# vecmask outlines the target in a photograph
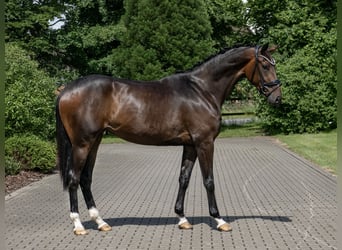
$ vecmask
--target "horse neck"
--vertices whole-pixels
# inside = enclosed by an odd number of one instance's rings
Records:
[[[251,48],[237,48],[216,56],[199,67],[191,73],[191,80],[196,82],[203,90],[209,92],[215,98],[217,106],[221,107],[224,101],[231,93],[235,85],[241,78],[245,76],[245,72],[244,69],[253,57],[253,53],[246,53],[248,49],[253,49]]]

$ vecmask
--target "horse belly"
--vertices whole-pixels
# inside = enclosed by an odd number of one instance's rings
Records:
[[[117,123],[113,126],[111,126],[108,130],[117,136],[125,140],[135,143],[146,145],[180,145],[187,144],[191,143],[191,137],[189,133],[184,129],[183,129],[178,126],[173,126],[165,122],[158,122],[154,123],[141,121],[138,119],[132,119],[127,123]]]

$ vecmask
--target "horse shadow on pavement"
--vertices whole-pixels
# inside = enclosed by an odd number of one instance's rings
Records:
[[[145,226],[177,225],[179,219],[175,216],[176,217],[130,217],[108,218],[103,219],[112,227],[118,227],[126,225]],[[288,223],[292,221],[289,216],[276,216],[268,215],[270,216],[260,215],[252,215],[248,216],[223,216],[221,217],[229,223],[239,220],[248,220],[252,219],[253,220],[257,219],[264,220],[270,220],[276,222],[281,222]],[[213,228],[216,228],[216,223],[212,217],[206,216],[188,216],[187,218],[192,225],[195,226],[203,223],[208,225]],[[95,222],[91,221],[85,221],[83,224],[87,230],[88,229],[97,230],[97,226]]]

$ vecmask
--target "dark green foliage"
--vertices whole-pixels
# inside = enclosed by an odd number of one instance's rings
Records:
[[[213,52],[213,42],[210,36],[212,32],[207,12],[203,1],[185,0],[187,1],[135,1],[131,0],[125,2],[126,12],[123,20],[127,31],[118,50],[115,50],[111,57],[113,64],[111,71],[114,75],[121,77],[144,80],[160,78],[173,73],[178,70],[190,69],[193,65],[202,60]]]
[[[247,23],[252,27],[255,32],[255,42],[260,42],[264,40],[271,40],[271,42],[276,42],[269,38],[269,29],[273,27],[278,24],[277,14],[284,9],[288,9],[287,2],[289,2],[285,0],[281,1],[277,0],[248,0],[246,4],[247,12]],[[292,0],[288,1],[291,2],[295,2]]]
[[[5,175],[15,175],[19,173],[21,168],[20,164],[14,159],[10,156],[5,156]]]
[[[248,25],[248,17],[246,11],[246,7],[241,0],[205,0],[210,21],[213,32],[212,35],[215,44],[215,48],[220,49],[233,46],[237,43],[242,44],[252,44],[256,42],[256,37],[253,33],[251,29]]]
[[[19,171],[16,164],[17,162],[20,166],[20,170],[38,170],[46,173],[50,172],[55,169],[56,163],[56,151],[55,146],[53,143],[41,140],[37,136],[29,135],[23,135],[19,136],[14,136],[6,139],[5,144],[5,154],[8,160],[9,166],[6,165],[6,173],[15,173]]]
[[[271,107],[263,100],[259,102],[257,110],[258,114],[262,119],[264,123],[264,127],[271,133],[281,132],[282,133],[293,133],[316,132],[337,127],[337,108],[336,95],[337,91],[336,64],[335,58],[336,52],[335,42],[336,34],[332,28],[331,34],[323,34],[322,40],[324,43],[308,45],[301,49],[296,51],[296,54],[285,61],[278,64],[278,77],[283,81],[283,104],[279,109]]]
[[[46,44],[46,35],[50,25],[49,21],[60,15],[65,10],[65,5],[60,0],[41,0],[37,1],[17,0],[7,0],[6,3],[5,15],[6,29],[5,36],[6,42],[20,41],[22,45],[27,46],[31,48],[38,49],[38,43],[40,42]]]
[[[121,16],[124,12],[122,0],[111,1],[101,0],[92,1],[74,0],[74,5],[69,7],[66,13],[66,18],[64,26],[57,32],[56,43],[61,56],[62,66],[67,66],[81,75],[85,75],[95,73],[109,74],[108,67],[110,63],[107,58],[111,51],[119,46],[122,35],[125,31],[122,25],[119,23]]]
[[[335,25],[336,27],[336,8],[330,8],[328,3],[323,9],[319,4],[320,1],[312,1],[308,0],[302,1],[297,1],[287,0],[282,3],[283,9],[273,14],[276,20],[276,23],[268,28],[268,32],[267,34],[270,40],[279,45],[279,52],[284,55],[291,56],[297,53],[301,49],[309,45],[320,47],[319,45],[324,42],[323,37],[328,34],[333,30],[336,32]],[[336,43],[332,45],[336,48]]]
[[[275,55],[277,60],[277,67],[278,77],[283,83],[283,105],[278,109],[269,106],[263,100],[258,103],[257,111],[264,123],[264,128],[271,133],[292,133],[315,132],[332,128],[336,128],[337,105],[336,100],[337,87],[336,70],[336,8],[334,8],[334,1],[330,1],[328,5],[322,5],[320,1],[293,1],[289,0],[282,2],[282,6],[278,6],[270,16],[273,25],[267,27],[267,30],[263,29],[263,36],[268,35],[268,39],[279,45],[279,53]]]
[[[33,59],[39,62],[42,67],[49,70],[52,73],[56,73],[61,53],[56,46],[55,37],[55,31],[51,27],[55,18],[61,19],[61,14],[66,10],[66,5],[64,5],[64,1],[56,0],[41,0],[37,1],[19,0],[6,0],[5,19],[6,24],[5,27],[5,42],[14,42],[20,45],[21,47],[30,52]]]
[[[54,118],[54,106],[55,94],[54,96],[55,85],[54,80],[41,70],[38,69],[38,65],[35,61],[31,60],[27,52],[22,49],[18,46],[13,44],[6,44],[6,55],[5,60],[6,64],[5,103],[6,107],[5,112],[5,136],[9,137],[15,134],[30,133],[37,135],[45,139],[52,139],[55,133]]]

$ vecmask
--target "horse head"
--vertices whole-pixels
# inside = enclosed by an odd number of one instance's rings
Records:
[[[277,106],[281,104],[282,95],[281,94],[281,82],[277,79],[275,66],[276,64],[275,60],[272,58],[271,53],[275,51],[276,47],[269,48],[267,43],[261,47],[257,46],[255,49],[255,55],[253,55],[253,58],[250,63],[247,64],[246,72],[246,76],[249,81],[258,89],[261,94],[265,96],[270,104]]]

